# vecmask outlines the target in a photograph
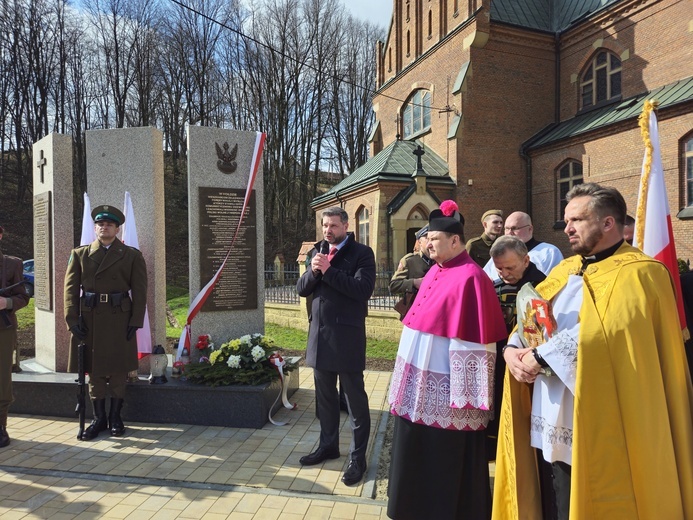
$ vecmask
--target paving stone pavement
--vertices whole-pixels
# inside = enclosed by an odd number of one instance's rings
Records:
[[[92,442],[76,441],[77,420],[9,414],[8,431],[13,439],[10,446],[0,450],[0,515],[1,519],[82,519],[105,518],[134,519],[287,519],[345,519],[372,520],[386,518],[386,502],[373,499],[376,472],[387,413],[387,390],[391,372],[365,371],[365,383],[371,406],[371,435],[369,445],[369,468],[363,483],[349,488],[340,481],[346,466],[351,435],[346,413],[342,415],[340,449],[343,457],[315,466],[302,468],[298,458],[316,449],[319,438],[319,424],[316,420],[312,369],[301,367],[300,388],[290,400],[298,404],[295,410],[282,409],[274,419],[290,423],[284,426],[267,425],[261,429],[248,429],[167,424],[126,423],[128,430],[123,438],[110,438],[105,432]]]

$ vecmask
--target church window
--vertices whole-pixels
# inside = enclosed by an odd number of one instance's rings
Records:
[[[591,60],[582,76],[581,85],[581,94],[582,108],[586,108],[602,104],[621,96],[621,61],[616,55],[604,50],[602,50]]]
[[[417,90],[407,103],[403,112],[403,127],[402,132],[404,139],[409,139],[429,129],[431,125],[431,93],[426,90]]]
[[[357,240],[361,243],[365,245],[370,246],[369,230],[369,212],[367,208],[363,207],[358,213],[357,215],[358,233]]]
[[[567,193],[572,187],[583,183],[583,170],[582,163],[572,160],[563,164],[557,171],[557,189],[558,201],[557,208],[558,212],[556,220],[563,221],[565,210],[567,204],[566,197]]]

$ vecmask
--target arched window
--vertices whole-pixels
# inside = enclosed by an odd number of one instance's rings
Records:
[[[693,135],[691,135],[689,139],[684,143],[683,152],[684,156],[683,156],[685,171],[686,199],[686,206],[693,206]]]
[[[410,31],[407,31],[406,40],[406,56],[409,56],[410,54]]]
[[[558,170],[556,174],[558,203],[557,206],[557,220],[563,220],[566,206],[567,205],[566,196],[568,192],[572,187],[583,183],[583,170],[582,165],[579,161],[570,160],[562,165]]]
[[[432,12],[433,11],[429,10],[428,15],[428,38],[430,39],[432,36]]]
[[[581,79],[581,92],[582,108],[585,108],[601,104],[613,99],[621,97],[621,60],[614,54],[605,50],[598,52],[588,65]]]
[[[358,233],[357,240],[361,243],[365,245],[370,246],[369,228],[369,212],[367,208],[364,207],[358,212],[357,217]]]
[[[426,90],[417,90],[407,103],[403,112],[403,127],[402,132],[404,140],[410,138],[430,128],[431,124],[431,93]]]

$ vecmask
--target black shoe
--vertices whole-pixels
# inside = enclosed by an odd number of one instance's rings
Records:
[[[333,449],[331,450],[320,447],[310,454],[305,456],[301,457],[299,461],[301,465],[305,466],[309,466],[319,464],[327,460],[336,459],[340,457],[339,449]]]
[[[109,423],[110,435],[115,437],[119,437],[123,435],[125,431],[125,427],[121,418],[120,414],[123,404],[123,399],[112,398],[110,408]]]
[[[10,444],[10,438],[8,434],[5,426],[0,426],[0,448],[4,448]]]
[[[105,399],[96,399],[92,401],[94,417],[92,422],[83,433],[81,440],[91,440],[97,437],[99,433],[109,428],[105,409]]]
[[[19,364],[13,364],[12,367],[12,373],[22,373],[22,370]]]
[[[352,486],[358,484],[362,480],[367,468],[365,462],[359,462],[355,460],[351,460],[342,478],[343,483],[348,486]]]

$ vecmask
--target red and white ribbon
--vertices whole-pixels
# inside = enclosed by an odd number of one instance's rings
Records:
[[[289,402],[287,393],[288,392],[290,373],[284,374],[283,369],[286,363],[286,362],[281,355],[274,353],[269,357],[269,361],[276,369],[279,375],[281,388],[277,397],[270,408],[268,416],[269,421],[274,425],[281,426],[288,424],[288,421],[282,422],[274,421],[272,411],[281,397],[283,406],[288,409],[292,410],[297,408],[297,405]]]
[[[190,349],[191,324],[213,290],[224,268],[240,230],[248,203],[251,196],[253,187],[258,171],[264,145],[266,134],[261,132],[256,132],[256,138],[248,182],[243,205],[238,224],[225,257],[218,270],[212,278],[203,288],[193,300],[190,305],[185,326],[180,337],[176,358],[179,359],[184,348]]]

